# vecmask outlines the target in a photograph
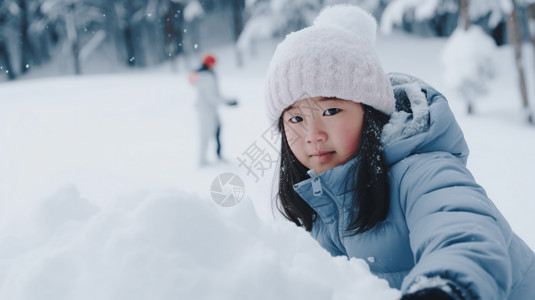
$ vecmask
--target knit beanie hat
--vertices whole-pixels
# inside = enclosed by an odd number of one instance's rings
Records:
[[[347,5],[339,5],[324,8],[311,26],[290,34],[278,45],[270,64],[265,85],[265,101],[267,114],[271,123],[277,121],[285,109],[297,101],[307,98],[320,96],[325,97],[332,97],[366,104],[388,115],[393,113],[395,105],[392,87],[381,66],[374,48],[377,26],[376,22],[372,15],[355,6]]]

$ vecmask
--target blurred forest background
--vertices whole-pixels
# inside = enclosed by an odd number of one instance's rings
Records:
[[[312,0],[0,0],[0,82],[22,78],[29,75],[36,69],[46,69],[47,65],[61,65],[64,74],[82,74],[98,68],[103,72],[156,66],[169,61],[174,70],[183,67],[190,70],[195,67],[198,56],[203,52],[219,46],[234,46],[237,65],[244,64],[243,55],[254,55],[257,46],[267,40],[281,40],[287,33],[309,26],[323,6],[342,3],[356,4],[372,12],[378,20],[382,34],[399,31],[422,36],[451,37],[456,30],[467,31],[476,26],[494,41],[494,46],[512,45],[515,50],[511,62],[517,65],[520,90],[528,121],[533,124],[533,117],[529,105],[527,86],[534,85],[525,74],[525,67],[535,71],[535,64],[527,65],[523,52],[535,50],[535,0]],[[457,84],[459,89],[464,89],[468,99],[470,93],[477,91],[486,70],[484,62],[479,64],[479,77],[467,89],[464,83]],[[32,77],[47,76],[46,71]],[[457,48],[467,44],[460,43]],[[468,111],[472,110],[469,102]],[[180,59],[182,64],[175,63]]]

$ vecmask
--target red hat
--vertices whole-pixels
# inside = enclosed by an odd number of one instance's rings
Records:
[[[216,62],[216,60],[213,54],[209,53],[205,53],[203,56],[203,61],[202,59],[203,64],[210,68],[214,66]]]

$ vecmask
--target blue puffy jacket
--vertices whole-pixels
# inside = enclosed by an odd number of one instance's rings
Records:
[[[374,274],[387,280],[391,287],[401,289],[404,294],[423,276],[427,278],[438,276],[453,281],[477,298],[486,299],[535,299],[535,254],[511,229],[507,222],[488,197],[482,187],[477,184],[466,166],[468,147],[445,97],[420,80],[403,74],[389,74],[398,106],[403,102],[410,102],[411,112],[398,111],[393,114],[389,123],[383,130],[382,140],[389,169],[389,180],[391,192],[391,202],[388,217],[366,233],[350,236],[345,230],[348,224],[354,190],[346,187],[345,182],[350,166],[360,161],[358,157],[345,164],[316,175],[311,171],[311,178],[295,185],[293,189],[318,213],[311,232],[312,236],[334,256],[342,255],[365,259]],[[314,195],[318,190],[322,191],[321,196]]]

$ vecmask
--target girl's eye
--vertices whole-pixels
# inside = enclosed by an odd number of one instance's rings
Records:
[[[298,123],[304,120],[303,119],[303,118],[299,116],[294,116],[288,120],[292,123]]]
[[[326,110],[325,110],[323,114],[324,116],[328,116],[337,114],[340,110],[339,108],[330,108]]]

